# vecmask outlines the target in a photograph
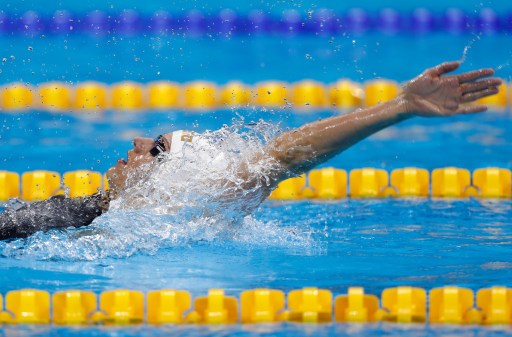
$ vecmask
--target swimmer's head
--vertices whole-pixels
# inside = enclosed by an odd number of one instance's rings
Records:
[[[126,160],[121,158],[117,160],[116,165],[110,168],[106,173],[109,184],[109,188],[115,193],[119,192],[125,188],[126,188],[127,179],[143,166],[152,166],[151,164],[158,162],[158,157],[163,152],[169,152],[170,150],[172,139],[172,132],[161,136],[156,139],[137,137],[133,139],[133,149],[128,151]]]

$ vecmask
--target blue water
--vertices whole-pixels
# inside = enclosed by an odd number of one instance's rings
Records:
[[[422,70],[447,60],[460,60],[465,47],[469,46],[462,70],[468,70],[478,67],[502,67],[496,75],[510,80],[510,63],[512,55],[509,32],[493,35],[477,34],[449,35],[438,33],[419,35],[408,33],[393,35],[384,35],[373,32],[361,36],[347,33],[333,36],[261,36],[249,37],[237,36],[229,38],[209,37],[188,38],[181,36],[159,36],[129,37],[109,36],[96,38],[88,35],[58,36],[47,36],[43,38],[15,37],[0,36],[0,43],[5,47],[5,61],[1,63],[0,84],[19,81],[35,84],[53,80],[71,83],[87,80],[93,80],[111,83],[124,80],[143,82],[166,79],[181,82],[203,79],[223,84],[235,78],[250,84],[260,81],[274,79],[293,82],[307,78],[329,83],[342,78],[348,78],[361,82],[379,77],[405,81],[417,75]],[[411,60],[405,67],[404,60]]]
[[[401,325],[382,323],[384,324],[339,324],[309,325],[287,324],[280,325],[208,326],[169,326],[148,328],[144,326],[136,327],[108,327],[74,328],[35,326],[29,327],[4,327],[5,335],[15,334],[23,336],[42,335],[91,336],[103,336],[107,335],[118,336],[216,336],[293,336],[352,336],[356,337],[365,336],[407,336],[416,337],[439,336],[466,336],[470,337],[487,336],[508,336],[512,332],[509,327],[442,326]]]
[[[430,288],[448,285],[464,286],[476,290],[494,285],[512,286],[512,202],[508,200],[385,200],[344,200],[333,202],[266,202],[236,228],[227,226],[217,235],[207,235],[185,223],[174,231],[183,235],[164,239],[145,235],[135,237],[125,236],[95,241],[72,240],[92,234],[85,229],[39,234],[26,240],[0,244],[0,292],[31,287],[51,291],[76,288],[98,292],[119,287],[145,291],[162,288],[178,288],[190,291],[194,296],[204,295],[209,288],[223,288],[229,296],[254,287],[270,287],[287,291],[308,286],[324,287],[340,295],[350,286],[363,286],[368,293],[379,295],[384,288],[405,285]],[[464,48],[470,45],[462,71],[485,66],[497,68],[497,76],[512,81],[512,46],[509,34],[448,36],[440,34],[387,36],[374,33],[362,36],[304,37],[273,36],[193,39],[178,37],[92,37],[76,35],[68,37],[0,37],[1,51],[0,84],[19,80],[33,84],[56,80],[72,84],[89,79],[111,83],[127,79],[142,82],[165,79],[181,82],[203,79],[221,84],[236,78],[250,84],[270,78],[293,82],[307,77],[328,83],[346,77],[360,82],[379,77],[405,81],[430,66],[446,60],[461,59]],[[297,114],[293,109],[269,110],[246,109],[190,114],[180,111],[131,113],[115,112],[94,113],[0,112],[0,169],[20,173],[41,168],[62,173],[82,168],[104,172],[117,158],[124,157],[133,136],[153,136],[176,129],[191,129],[200,132],[236,122],[267,121],[286,129],[338,113],[334,111]],[[430,169],[452,165],[472,169],[492,165],[512,169],[512,119],[509,111],[491,111],[484,114],[443,119],[414,119],[380,132],[323,165],[349,169],[369,166],[389,170],[410,165]],[[69,336],[96,336],[229,335],[249,336],[259,334],[286,336],[336,335],[345,336],[500,336],[512,334],[509,327],[477,327],[376,324],[360,325],[332,324],[313,326],[285,324],[268,326],[198,327],[65,328],[13,326],[0,328],[0,336],[64,335]],[[198,3],[153,1],[143,5],[134,1],[94,1],[72,4],[78,13],[98,8],[114,11],[132,7],[147,12],[170,6],[177,9],[194,7],[213,12],[224,6],[221,2]],[[292,3],[237,2],[233,8],[244,12],[258,7],[274,14],[291,5],[303,10],[316,7],[317,3],[302,1]],[[69,5],[8,1],[6,10],[17,14],[32,8],[46,14]],[[472,12],[488,6],[505,13],[511,8],[507,1],[466,2],[456,1],[449,4]],[[355,5],[376,11],[381,5],[371,1],[322,3],[322,7],[344,10]],[[149,218],[135,223],[126,220],[127,225],[154,227]],[[411,1],[399,5],[404,11],[425,4]],[[435,10],[443,10],[445,3],[438,1],[428,5]]]
[[[458,285],[476,290],[494,285],[511,286],[512,266],[510,255],[512,205],[511,201],[389,200],[351,201],[329,203],[265,203],[254,216],[260,223],[233,231],[230,238],[217,238],[210,241],[188,241],[161,248],[153,255],[146,252],[136,253],[128,258],[104,258],[91,261],[67,261],[61,257],[42,260],[33,257],[44,255],[45,246],[38,246],[41,252],[22,249],[22,254],[16,258],[1,258],[0,288],[4,291],[18,289],[20,285],[53,291],[74,288],[101,291],[120,287],[145,291],[169,287],[189,290],[195,296],[204,295],[208,288],[224,288],[227,294],[237,296],[242,290],[259,287],[270,287],[287,291],[307,286],[316,286],[329,289],[336,295],[346,293],[348,286],[363,285],[368,293],[379,294],[384,288],[402,285],[411,285],[428,289],[446,285]],[[51,329],[44,327],[4,328],[7,336],[11,330],[22,335],[63,333],[67,335],[143,335],[148,336],[168,334],[205,335],[234,334],[247,336],[262,332],[283,336],[340,334],[349,336],[398,335],[436,336],[448,334],[459,335],[500,335],[511,330],[507,327],[448,327],[416,325],[391,325],[387,324],[306,326],[287,324],[287,325],[218,327],[158,327],[71,329]],[[64,247],[53,249],[63,254]]]
[[[92,257],[84,255],[68,260],[76,248],[72,242],[60,241],[50,250],[43,245],[35,245],[29,240],[19,240],[16,245],[0,245],[2,253],[16,257],[2,259],[1,287],[4,291],[18,289],[20,285],[54,291],[66,288],[77,288],[98,291],[121,287],[146,290],[168,287],[190,290],[194,295],[203,294],[207,288],[223,287],[230,294],[257,287],[271,287],[287,291],[307,286],[316,286],[329,289],[338,294],[344,293],[349,286],[362,285],[369,293],[378,294],[386,287],[409,285],[427,288],[448,285],[457,285],[477,289],[494,285],[511,285],[512,262],[508,256],[510,250],[512,205],[511,201],[483,201],[419,200],[393,200],[343,201],[328,203],[301,202],[293,203],[266,202],[254,215],[254,222],[231,230],[229,237],[179,241],[150,254],[142,249],[137,252],[125,252],[130,258],[105,258],[80,261]]]
[[[111,112],[95,116],[78,114],[38,112],[7,114],[0,114],[0,121],[7,126],[0,129],[0,161],[3,169],[20,173],[37,169],[53,170],[61,173],[78,169],[86,169],[104,172],[120,157],[125,157],[132,144],[131,140],[136,136],[152,137],[178,129],[194,130],[200,132],[221,128],[223,124],[241,120],[242,115],[246,123],[263,119],[268,122],[279,123],[284,130],[321,118],[332,116],[337,112],[298,114],[291,110],[263,111],[237,109],[233,111],[221,111],[199,114],[187,114],[180,112],[129,113]],[[360,143],[323,165],[349,169],[364,167],[377,167],[389,170],[407,166],[415,166],[430,169],[448,166],[456,166],[471,169],[492,166],[511,168],[512,120],[507,112],[492,111],[479,115],[461,116],[444,119],[435,119],[416,118],[387,129]]]
[[[136,327],[111,327],[71,328],[38,326],[26,327],[4,327],[5,335],[15,334],[23,336],[42,335],[91,336],[103,336],[107,335],[120,336],[219,336],[308,336],[369,336],[399,336],[424,337],[431,336],[466,336],[470,337],[487,336],[508,336],[511,332],[509,327],[442,326],[434,326],[426,327],[422,325],[399,325],[383,323],[384,324],[346,324],[302,325],[294,324],[272,325],[204,326],[169,326],[148,328],[144,326]]]

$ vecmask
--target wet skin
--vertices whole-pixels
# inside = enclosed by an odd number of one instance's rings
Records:
[[[155,139],[140,137],[135,137],[133,141],[133,149],[128,151],[126,161],[122,158],[118,159],[115,165],[108,170],[106,174],[109,182],[109,187],[114,191],[120,191],[126,187],[126,180],[130,172],[132,172],[138,168],[145,164],[151,163],[156,161],[156,158],[151,155],[150,151],[155,145]],[[169,152],[172,140],[172,133],[163,134],[163,138],[165,145],[166,152]]]

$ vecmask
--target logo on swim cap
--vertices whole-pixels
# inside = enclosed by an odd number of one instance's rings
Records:
[[[183,147],[186,143],[190,143],[194,141],[195,133],[191,131],[178,130],[173,132],[172,133],[172,137],[170,153],[174,154],[178,154],[182,153]]]

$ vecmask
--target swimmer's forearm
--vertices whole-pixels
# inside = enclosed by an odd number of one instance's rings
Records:
[[[392,100],[372,107],[360,109],[350,113],[333,117],[307,124],[297,129],[285,133],[276,138],[270,145],[270,154],[287,168],[306,164],[315,165],[332,157],[371,135],[391,125],[395,124],[412,116],[407,102],[403,94]]]

